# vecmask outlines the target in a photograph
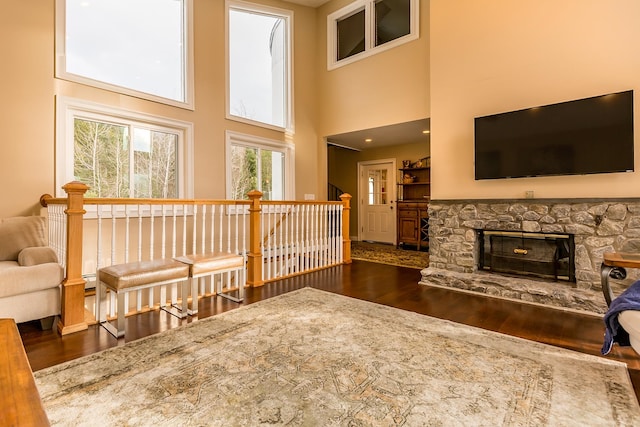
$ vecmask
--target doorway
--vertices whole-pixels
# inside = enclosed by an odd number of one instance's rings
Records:
[[[383,243],[396,244],[396,212],[395,208],[396,198],[396,159],[382,159],[378,160],[358,162],[358,199],[359,207],[358,230],[358,239]]]

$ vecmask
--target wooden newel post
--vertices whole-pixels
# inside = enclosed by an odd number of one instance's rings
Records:
[[[348,264],[352,263],[351,254],[351,245],[349,224],[350,218],[350,201],[352,198],[351,194],[345,193],[340,196],[340,198],[343,204],[342,221],[343,249],[343,263]]]
[[[75,181],[69,183],[62,187],[67,194],[67,207],[65,211],[67,219],[66,254],[66,276],[62,284],[61,316],[58,325],[58,331],[62,335],[88,329],[84,316],[84,303],[85,281],[82,276],[83,217],[85,213],[83,203],[84,195],[89,188],[84,184]]]
[[[259,191],[253,190],[247,194],[251,202],[249,209],[250,236],[247,272],[247,283],[253,287],[261,286],[265,283],[262,278],[263,258],[261,250],[261,241],[262,237],[261,228],[261,198],[263,194]]]

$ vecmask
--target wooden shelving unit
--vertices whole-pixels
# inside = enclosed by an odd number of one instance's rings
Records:
[[[404,246],[406,245],[415,246],[418,251],[428,247],[429,236],[428,235],[428,205],[430,197],[430,167],[421,167],[417,168],[400,168],[400,181],[398,185],[398,193],[399,199],[397,204],[398,214],[397,238],[398,246]]]

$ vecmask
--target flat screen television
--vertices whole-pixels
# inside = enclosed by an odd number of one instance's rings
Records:
[[[634,143],[633,90],[510,112],[475,118],[475,180],[506,178],[624,172],[634,171]]]

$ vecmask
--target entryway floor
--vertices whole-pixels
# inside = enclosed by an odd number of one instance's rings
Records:
[[[428,252],[422,251],[410,250],[399,248],[393,245],[387,244],[357,241],[351,241],[351,253],[352,259],[362,260],[367,261],[391,265],[422,269],[428,267],[429,263],[429,256]]]

